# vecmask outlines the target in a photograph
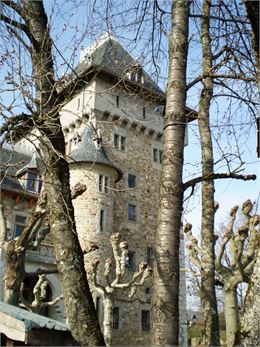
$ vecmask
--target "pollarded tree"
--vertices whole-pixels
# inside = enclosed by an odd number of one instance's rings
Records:
[[[90,274],[94,287],[98,294],[100,294],[102,298],[104,312],[103,327],[104,338],[107,346],[112,346],[113,310],[114,305],[113,294],[116,290],[129,290],[129,297],[131,298],[135,293],[138,287],[142,286],[145,280],[151,275],[152,269],[147,263],[141,262],[138,269],[128,281],[124,281],[126,276],[128,261],[129,261],[128,254],[128,245],[126,241],[120,242],[121,235],[118,232],[111,235],[110,241],[113,253],[113,261],[110,257],[106,260],[104,270],[104,276],[106,280],[106,285],[99,284],[97,278],[99,260],[98,260],[92,264],[92,270]],[[112,277],[113,263],[115,268],[115,273],[114,280]]]
[[[246,200],[242,206],[243,224],[234,233],[233,228],[239,206],[233,207],[230,212],[230,220],[228,225],[225,230],[221,240],[219,250],[216,257],[215,263],[215,267],[223,286],[224,304],[226,327],[226,342],[228,347],[231,347],[238,343],[240,338],[239,329],[239,315],[237,295],[237,290],[238,284],[244,282],[248,283],[252,274],[258,248],[259,248],[260,237],[259,230],[260,216],[252,214],[253,205],[250,200]],[[198,240],[192,235],[191,228],[191,224],[186,224],[184,228],[185,233],[190,242],[187,246],[189,253],[189,258],[192,263],[201,272],[202,268],[201,255],[205,252],[204,248],[198,245]],[[215,241],[219,238],[215,234]]]

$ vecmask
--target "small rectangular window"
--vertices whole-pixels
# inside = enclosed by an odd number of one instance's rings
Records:
[[[108,191],[108,177],[106,176],[104,176],[104,193],[107,193]]]
[[[103,193],[107,193],[108,191],[108,177],[103,175],[99,175],[98,188],[99,192]]]
[[[142,310],[141,313],[141,321],[142,331],[150,331],[151,328],[150,323],[150,311],[148,310]]]
[[[104,223],[105,225],[105,212],[102,208],[100,211],[100,231],[103,232],[104,232],[105,227]]]
[[[136,186],[136,176],[131,174],[128,174],[128,187],[131,188],[135,188]]]
[[[103,182],[103,175],[99,175],[99,192],[102,192],[103,186],[102,188]]]
[[[116,96],[116,105],[118,109],[119,106],[119,96]]]
[[[126,138],[123,136],[121,136],[121,145],[120,149],[123,151],[127,150],[126,149]]]
[[[153,148],[153,160],[154,162],[158,162],[158,149],[157,148]]]
[[[147,247],[147,255],[146,259],[147,258],[146,260],[148,265],[151,266],[152,266],[153,260],[153,249],[151,247]]]
[[[119,309],[118,307],[114,307],[113,310],[113,329],[119,329]]]
[[[117,134],[114,134],[114,148],[116,148],[122,151],[126,151],[126,138],[127,137],[123,136]]]
[[[143,108],[143,119],[147,118],[146,117],[146,110],[144,106]]]
[[[128,219],[134,221],[136,221],[136,206],[132,204],[128,204]]]
[[[114,134],[114,147],[119,149],[119,135],[118,134]]]
[[[17,215],[15,216],[14,229],[14,237],[20,236],[21,235],[23,230],[24,230],[26,222],[26,218],[25,216]]]
[[[133,251],[128,251],[128,260],[127,269],[131,271],[135,271],[136,266],[135,263],[135,252]]]

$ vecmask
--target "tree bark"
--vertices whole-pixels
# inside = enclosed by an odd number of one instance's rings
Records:
[[[256,258],[256,262],[254,266],[254,270],[251,278],[249,283],[242,315],[241,320],[241,327],[240,330],[242,343],[246,346],[259,346],[260,344],[259,314],[260,300],[260,251],[257,252]]]
[[[225,319],[226,327],[226,341],[227,347],[233,347],[236,341],[236,334],[238,329],[239,323],[239,314],[238,309],[237,292],[236,287],[228,290],[224,290]]]
[[[20,290],[21,284],[23,280],[25,272],[24,263],[25,265],[25,256],[26,248],[21,248],[20,250],[16,250],[16,246],[17,240],[11,240],[13,241],[6,242],[4,251],[5,251],[6,266],[5,273],[4,281],[5,285],[4,296],[4,301],[7,303],[15,306],[19,306]]]
[[[65,153],[65,143],[59,119],[59,108],[57,104],[58,97],[55,85],[52,52],[52,42],[49,31],[47,16],[42,1],[23,0],[15,7],[20,7],[18,12],[24,22],[25,31],[31,43],[30,51],[37,98],[36,103],[37,113],[34,117],[34,123],[42,135],[39,139],[42,158],[45,165],[45,171],[44,182],[46,189],[49,212],[48,216],[50,227],[50,231],[53,241],[56,261],[61,283],[68,324],[74,338],[82,345],[100,346],[105,344],[99,325],[87,279],[84,264],[83,254],[77,237],[69,183],[69,169],[68,164],[63,157]]]
[[[259,311],[260,303],[260,251],[258,251],[256,255],[256,261],[251,279],[250,280],[246,296],[244,308],[241,320],[241,336],[242,342],[246,345],[253,345],[257,346],[260,345]],[[256,66],[258,85],[258,91],[260,97],[260,71],[259,48],[259,1],[250,1],[246,0],[245,3],[246,8],[248,17],[250,21],[252,29],[252,44],[254,51],[256,62]]]
[[[156,249],[154,279],[152,334],[152,345],[161,346],[178,346],[179,319],[179,245],[181,221],[183,206],[183,189],[182,178],[183,164],[184,142],[186,118],[185,114],[186,94],[186,70],[188,50],[188,25],[189,1],[175,0],[172,6],[172,31],[169,41],[169,66],[166,109],[164,133],[164,155],[161,179],[160,184],[160,197],[158,219],[158,225],[156,233]]]
[[[104,316],[103,325],[103,331],[105,342],[108,347],[112,346],[112,339],[113,319],[113,303],[112,299],[108,296],[107,297],[103,299]]]
[[[202,205],[201,238],[201,300],[205,323],[205,335],[206,345],[218,346],[220,344],[219,335],[219,326],[215,288],[214,273],[215,269],[214,240],[214,217],[215,213],[214,204],[214,180],[202,181]],[[212,142],[210,124],[210,106],[213,94],[213,83],[212,78],[207,77],[203,79],[203,87],[201,93],[199,104],[198,121],[200,136],[202,163],[202,176],[205,177],[214,173],[214,166]],[[210,34],[210,11],[211,1],[204,0],[202,7],[201,32],[202,56],[203,54],[202,62],[203,74],[207,75],[212,69],[211,39]]]

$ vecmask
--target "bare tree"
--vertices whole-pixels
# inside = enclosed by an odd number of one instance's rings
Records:
[[[107,346],[112,346],[113,311],[114,304],[113,301],[113,294],[115,291],[120,289],[125,291],[129,290],[129,297],[131,298],[139,287],[143,285],[145,280],[151,275],[152,270],[147,263],[141,262],[137,271],[133,275],[131,279],[122,283],[126,274],[128,262],[128,245],[126,241],[120,242],[121,234],[116,233],[111,235],[110,241],[112,246],[113,256],[113,261],[110,257],[105,261],[104,276],[106,280],[106,285],[99,284],[97,279],[99,260],[98,260],[92,264],[92,268],[91,277],[94,287],[98,294],[100,294],[102,298],[104,311],[103,330],[105,341]],[[115,266],[115,278],[111,279],[113,263]]]
[[[203,264],[201,268],[201,303],[205,321],[205,341],[206,345],[212,345],[216,346],[220,345],[218,312],[214,281],[214,240],[213,236],[214,232],[214,218],[215,214],[214,207],[214,180],[210,180],[202,182],[202,189],[201,234],[201,247],[206,251],[201,254],[201,263]],[[199,103],[198,122],[200,135],[202,171],[202,175],[206,177],[214,172],[214,164],[212,138],[210,126],[210,107],[213,95],[213,79],[208,75],[212,72],[213,66],[213,62],[211,48],[210,21],[211,5],[211,1],[204,0],[202,6],[201,33],[202,57],[202,71],[203,75],[208,77],[203,78],[202,82],[203,86],[201,92]]]
[[[259,326],[259,316],[260,294],[260,252],[259,250],[256,256],[256,261],[254,267],[253,274],[251,277],[245,300],[245,304],[241,321],[241,327],[242,339],[243,343],[250,345],[260,345]],[[258,87],[259,96],[260,94],[260,72],[259,49],[259,1],[250,1],[246,0],[244,3],[247,11],[248,18],[251,24],[251,35],[252,45],[254,49],[256,67],[257,71]]]
[[[219,275],[218,282],[223,287],[224,301],[224,305],[226,328],[226,342],[228,347],[231,347],[240,342],[239,323],[239,311],[237,295],[238,284],[244,282],[248,283],[252,274],[259,244],[259,228],[257,228],[260,222],[260,216],[251,213],[253,208],[251,201],[247,199],[242,206],[243,220],[243,224],[238,229],[236,233],[233,230],[236,214],[238,210],[238,206],[233,207],[230,212],[230,220],[225,230],[221,240],[219,250],[215,262],[215,268]],[[204,247],[198,245],[198,240],[192,235],[191,228],[191,224],[185,224],[184,231],[187,237],[190,242],[187,246],[189,251],[189,258],[193,265],[202,273],[203,264],[201,260],[202,256],[205,251]],[[219,236],[214,235],[215,242]]]
[[[67,318],[70,329],[74,338],[82,345],[105,345],[100,329],[85,271],[83,255],[76,233],[69,181],[69,171],[68,164],[64,157],[65,151],[65,145],[59,119],[59,110],[61,106],[61,101],[58,94],[54,73],[52,49],[53,45],[48,24],[48,19],[42,1],[22,1],[18,4],[12,1],[5,1],[1,3],[2,10],[0,19],[7,31],[13,33],[13,39],[17,39],[24,47],[30,56],[32,69],[32,82],[35,88],[35,96],[31,97],[34,107],[34,111],[29,104],[29,108],[33,111],[23,126],[23,131],[32,129],[30,125],[36,127],[40,135],[40,152],[45,165],[44,182],[48,206],[48,218],[55,251],[56,261],[63,293]],[[7,120],[17,125],[22,117]],[[22,130],[18,127],[16,133]],[[11,136],[15,137],[15,131]]]
[[[153,305],[153,337],[152,344],[157,346],[164,345],[178,345],[179,319],[178,297],[179,295],[179,247],[181,220],[183,204],[183,194],[182,175],[184,143],[186,116],[186,69],[188,49],[189,1],[177,1],[172,2],[172,30],[169,40],[169,69],[165,118],[164,135],[164,155],[161,180],[160,183],[160,196],[158,216],[158,225],[156,233],[156,248],[154,282]]]
[[[25,308],[32,312],[40,314],[43,308],[50,307],[56,304],[60,300],[62,299],[62,296],[60,296],[51,301],[46,301],[47,299],[47,293],[48,281],[45,274],[41,274],[39,275],[38,276],[38,280],[33,289],[34,300],[30,303],[25,299],[23,295],[24,287],[24,283],[22,283],[20,291],[20,296],[21,302],[20,306]]]

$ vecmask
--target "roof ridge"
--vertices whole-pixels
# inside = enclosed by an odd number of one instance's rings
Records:
[[[118,42],[118,40],[112,35],[108,32],[105,32],[87,47],[82,49],[80,53],[80,62],[82,62],[86,57],[91,55],[95,50],[103,44],[109,39]]]

